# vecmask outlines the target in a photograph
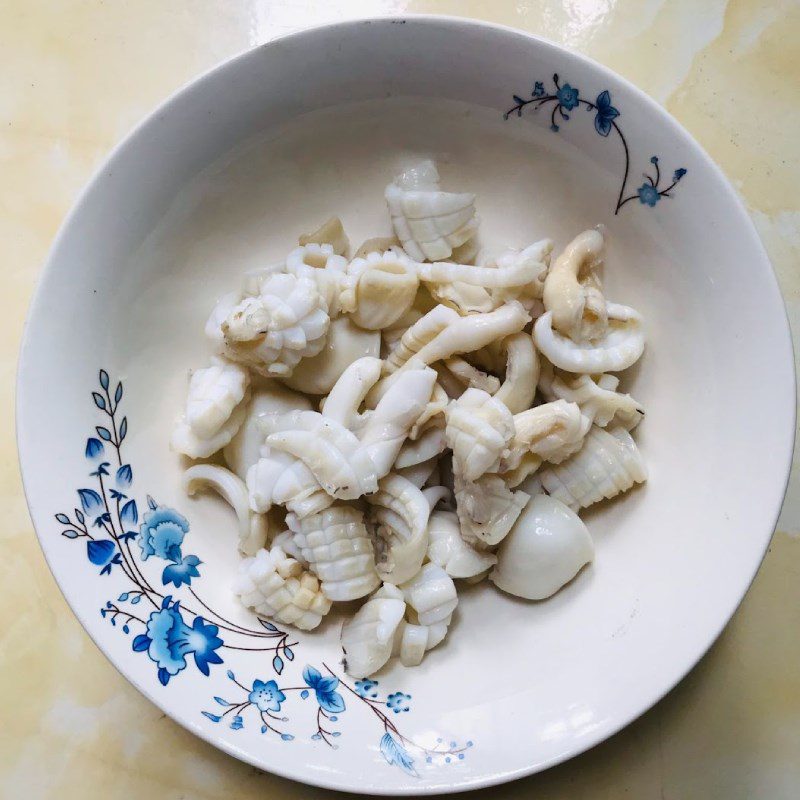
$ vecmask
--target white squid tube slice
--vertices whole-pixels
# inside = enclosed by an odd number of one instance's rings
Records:
[[[233,509],[237,516],[239,527],[239,550],[246,555],[253,555],[267,543],[268,527],[266,517],[252,511],[249,505],[247,487],[239,477],[226,468],[209,464],[199,464],[191,467],[184,472],[182,484],[185,492],[191,496],[201,489],[206,488],[214,489]]]

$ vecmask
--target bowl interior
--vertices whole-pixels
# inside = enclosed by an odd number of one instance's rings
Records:
[[[350,24],[304,34],[253,52],[212,74],[171,102],[120,149],[84,199],[59,240],[33,309],[20,370],[20,445],[26,490],[45,552],[65,594],[95,640],[133,682],[183,724],[260,767],[324,785],[363,791],[414,792],[484,784],[532,771],[579,752],[625,724],[659,698],[700,656],[730,616],[758,566],[783,494],[793,421],[791,357],[780,299],[763,252],[729,186],[686,134],[632,88],[591,63],[521,34],[452,21],[410,20],[406,23]],[[51,523],[53,513],[75,505],[75,492],[88,479],[83,447],[97,420],[89,395],[101,366],[123,381],[129,428],[124,461],[133,465],[136,491],[183,512],[191,523],[191,548],[203,561],[196,593],[235,627],[253,625],[253,618],[235,604],[229,590],[238,561],[232,512],[212,496],[189,501],[180,490],[181,461],[168,450],[169,430],[183,400],[188,371],[208,360],[201,328],[217,296],[236,286],[242,273],[285,256],[300,235],[334,213],[341,217],[352,244],[391,232],[381,193],[400,166],[419,156],[436,159],[446,187],[477,193],[483,244],[522,246],[547,235],[560,247],[585,227],[607,225],[606,296],[635,307],[645,316],[649,344],[642,360],[622,381],[648,411],[635,436],[651,471],[646,486],[584,515],[598,550],[594,564],[554,598],[537,604],[513,600],[487,583],[464,589],[449,638],[415,670],[393,665],[377,676],[382,689],[410,694],[412,712],[388,715],[404,734],[434,751],[456,742],[451,756],[418,754],[410,771],[388,763],[379,746],[386,729],[355,695],[347,695],[348,715],[337,750],[299,733],[291,743],[259,733],[258,724],[233,729],[200,714],[230,689],[227,667],[248,687],[255,678],[297,683],[304,664],[327,664],[339,674],[338,617],[332,615],[317,632],[297,636],[296,656],[276,677],[270,652],[229,651],[207,678],[188,668],[161,687],[153,666],[97,613],[124,582],[118,570],[100,579],[87,570],[86,556]],[[678,188],[652,208],[636,199],[614,213],[625,154],[612,137],[598,136],[585,109],[552,132],[548,112],[503,118],[513,95],[556,72],[591,98],[608,88],[625,131],[634,192],[656,153],[667,170],[688,169]],[[141,568],[158,583],[152,563]]]

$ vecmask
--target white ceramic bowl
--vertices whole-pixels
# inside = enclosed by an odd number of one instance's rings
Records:
[[[576,54],[516,31],[452,19],[413,19],[351,22],[298,34],[253,50],[204,76],[166,102],[117,149],[92,182],[58,236],[30,313],[19,370],[18,435],[26,493],[42,547],[67,600],[95,642],[128,679],[175,720],[227,752],[272,772],[322,786],[373,793],[431,793],[489,785],[540,770],[595,745],[651,706],[691,668],[728,621],[756,572],[777,517],[790,464],[795,408],[790,337],[776,281],[752,225],[731,187],[694,141],[662,109],[621,78]],[[182,400],[188,370],[208,358],[201,331],[209,307],[245,270],[288,252],[299,234],[337,212],[353,241],[389,231],[381,191],[400,161],[410,154],[434,155],[449,187],[477,192],[484,240],[521,245],[548,234],[560,245],[585,227],[603,222],[609,230],[608,295],[638,308],[647,320],[649,347],[628,383],[648,410],[637,437],[652,472],[647,486],[586,516],[598,550],[595,563],[557,596],[543,603],[517,602],[485,585],[464,591],[452,635],[415,670],[394,665],[367,688],[343,677],[335,620],[311,634],[267,630],[233,601],[229,587],[238,560],[231,512],[209,496],[189,501],[179,489],[180,463],[167,447],[169,429]],[[190,585],[164,585],[164,560],[143,557],[137,539],[113,540],[142,526],[155,548],[182,541],[181,556],[197,555],[202,562]],[[259,712],[276,704],[271,679],[285,691],[276,720]],[[521,114],[502,115],[524,100]]]

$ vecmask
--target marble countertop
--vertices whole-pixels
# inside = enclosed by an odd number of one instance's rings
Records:
[[[740,191],[778,273],[795,335],[800,327],[800,5],[794,0],[703,0],[357,0],[202,0],[136,0],[8,0],[0,5],[0,29],[6,33],[0,58],[0,239],[5,244],[0,295],[5,322],[0,347],[0,489],[3,499],[0,623],[0,796],[10,799],[69,798],[293,798],[333,796],[258,771],[227,756],[183,730],[137,693],[100,654],[71,614],[47,568],[28,517],[17,467],[13,420],[14,374],[25,310],[52,239],[81,187],[113,146],[163,98],[195,75],[233,54],[300,27],[352,16],[428,12],[467,15],[524,28],[588,54],[630,79],[667,108],[699,140]],[[637,800],[795,798],[800,784],[800,602],[800,472],[795,465],[787,499],[767,557],[743,605],[707,656],[661,703],[620,734],[584,755],[548,772],[484,793],[497,798],[633,798]]]

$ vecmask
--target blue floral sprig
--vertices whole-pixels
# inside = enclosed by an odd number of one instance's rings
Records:
[[[554,89],[548,93],[542,81],[536,81],[528,99],[513,94],[514,105],[504,113],[504,119],[515,113],[520,118],[524,108],[532,104],[534,112],[551,103],[550,129],[557,133],[560,129],[559,123],[570,120],[570,112],[583,105],[587,112],[594,112],[594,128],[601,137],[608,137],[614,130],[623,146],[625,161],[624,173],[618,194],[614,214],[618,214],[621,208],[630,201],[638,198],[641,204],[653,208],[662,197],[671,197],[670,192],[687,173],[685,168],[675,169],[671,184],[660,189],[661,177],[656,156],[651,157],[651,162],[656,168],[654,177],[645,173],[645,183],[629,196],[625,195],[630,169],[630,154],[625,136],[617,120],[622,114],[612,103],[611,94],[607,89],[600,92],[593,102],[580,96],[580,90],[569,83],[561,83],[558,74],[553,74]]]
[[[134,477],[134,468],[123,460],[122,447],[128,431],[127,417],[120,418],[119,409],[124,392],[120,381],[112,392],[109,374],[102,368],[99,372],[99,391],[91,392],[94,405],[108,418],[86,441],[83,453],[90,465],[89,477],[94,484],[77,490],[79,504],[71,514],[60,512],[54,516],[63,527],[61,535],[70,540],[85,539],[87,559],[105,576],[120,572],[129,585],[114,601],[109,600],[99,611],[104,618],[127,635],[133,625],[140,625],[143,631],[132,638],[132,650],[146,654],[157,666],[157,678],[164,687],[192,661],[201,674],[209,675],[211,665],[224,663],[218,651],[225,649],[271,652],[273,669],[280,675],[286,663],[295,657],[288,634],[266,620],[259,620],[262,630],[253,630],[231,622],[202,601],[191,586],[200,576],[200,557],[183,552],[184,540],[190,529],[188,520],[175,510],[159,504],[148,494],[146,510],[141,520],[137,500],[130,495]],[[162,587],[173,587],[172,593],[157,590],[157,581],[150,582],[142,566],[159,560],[165,562],[160,574]],[[182,600],[173,600],[174,590],[186,589],[205,611],[201,614]],[[245,647],[234,642],[239,638],[256,639],[258,646]],[[143,601],[153,610],[141,615],[136,607]],[[138,554],[133,551],[132,543],[138,544]]]
[[[345,690],[367,706],[383,729],[377,746],[389,765],[396,766],[411,776],[419,777],[412,751],[424,758],[425,763],[455,763],[464,759],[466,751],[474,745],[470,740],[463,747],[452,741],[448,744],[440,737],[434,747],[424,747],[403,734],[389,715],[409,711],[411,696],[401,691],[393,692],[384,699],[379,698],[378,681],[370,679],[357,680],[352,687],[323,663],[325,674],[314,666],[306,665],[302,673],[304,684],[299,686],[279,686],[276,680],[255,679],[250,687],[239,681],[230,669],[226,675],[243,692],[243,698],[231,701],[221,697],[214,697],[214,701],[226,710],[220,713],[204,710],[201,714],[214,723],[227,723],[231,729],[238,730],[246,726],[246,719],[252,715],[259,725],[262,734],[276,733],[283,741],[290,741],[296,737],[274,722],[289,723],[289,717],[279,715],[290,694],[298,691],[300,700],[306,701],[313,697],[317,704],[316,729],[310,735],[311,740],[323,742],[335,750],[338,746],[333,740],[341,736],[341,731],[331,727],[340,721],[340,716],[347,710],[340,689]]]

